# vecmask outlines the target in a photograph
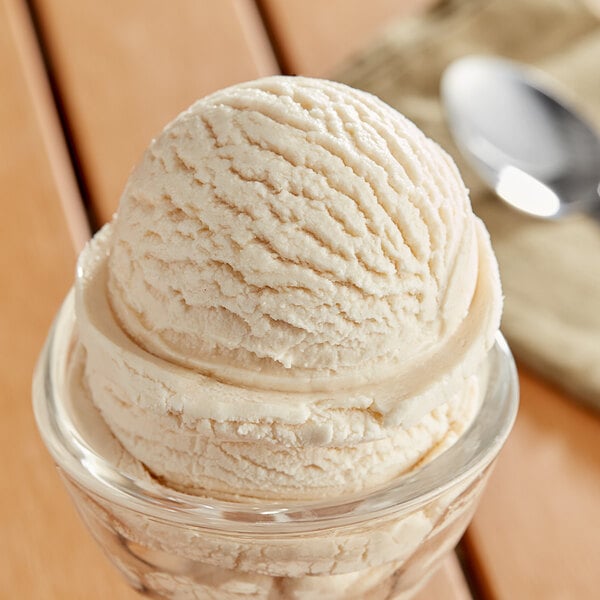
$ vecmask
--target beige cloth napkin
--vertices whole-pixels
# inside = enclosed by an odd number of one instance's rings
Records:
[[[587,5],[575,0],[451,0],[440,3],[428,13],[401,22],[390,29],[370,48],[341,69],[336,79],[374,93],[412,119],[429,135],[454,155],[471,191],[474,208],[488,226],[500,264],[505,296],[505,309],[502,326],[517,358],[576,396],[600,409],[600,223],[583,216],[575,216],[560,222],[543,222],[511,210],[488,191],[464,162],[452,142],[444,121],[439,96],[439,82],[442,71],[453,59],[469,53],[498,54],[538,66],[562,83],[567,94],[600,130],[600,12],[592,12],[592,0]]]

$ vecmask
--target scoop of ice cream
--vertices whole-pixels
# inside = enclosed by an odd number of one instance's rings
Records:
[[[339,84],[304,78],[274,77],[235,86],[205,98],[177,117],[151,145],[126,185],[116,221],[99,233],[80,256],[76,289],[77,330],[83,349],[85,382],[94,403],[123,447],[163,482],[181,490],[223,498],[307,499],[361,491],[413,469],[447,447],[470,425],[481,399],[480,368],[500,323],[501,295],[497,267],[485,229],[471,211],[468,195],[452,160],[410,122],[374,97]]]
[[[398,366],[430,351],[455,332],[471,305],[478,276],[477,238],[468,193],[451,158],[408,120],[372,95],[333,82],[304,78],[272,77],[228,88],[199,101],[175,119],[151,145],[128,182],[121,200],[109,261],[109,301],[121,325],[138,344],[153,354],[234,383],[281,390],[323,389],[379,380]]]

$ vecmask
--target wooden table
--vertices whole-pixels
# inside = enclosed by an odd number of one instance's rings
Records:
[[[72,279],[76,251],[89,235],[88,221],[95,227],[111,217],[128,172],[154,134],[172,117],[198,97],[227,84],[272,73],[289,72],[323,76],[360,47],[390,18],[424,7],[426,0],[334,0],[327,2],[312,0],[180,0],[170,3],[159,0],[77,0],[0,0],[0,170],[2,213],[0,221],[0,376],[2,411],[0,442],[4,458],[0,499],[0,532],[4,557],[0,564],[0,599],[116,599],[137,598],[103,556],[78,519],[36,431],[30,406],[30,383],[33,366],[51,320]],[[531,374],[521,370],[522,408],[513,434],[504,451],[462,548],[462,567],[453,554],[420,595],[420,599],[582,600],[598,598],[600,586],[600,420]],[[466,584],[463,567],[467,568],[470,584]]]

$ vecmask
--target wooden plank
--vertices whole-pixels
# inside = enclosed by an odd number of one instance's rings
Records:
[[[318,0],[259,0],[280,54],[284,68],[289,73],[322,77],[326,77],[345,60],[362,48],[376,33],[393,19],[408,15],[433,4],[437,0],[372,0],[366,3],[362,0],[329,0],[325,2]]]
[[[462,571],[456,555],[452,552],[444,561],[438,570],[418,593],[414,596],[413,600],[471,600],[472,597]]]
[[[53,316],[73,277],[75,256],[72,236],[78,246],[87,235],[76,193],[76,187],[50,95],[24,4],[17,0],[1,0],[0,5],[0,71],[2,83],[2,99],[0,103],[0,175],[2,214],[0,221],[0,384],[1,391],[0,450],[3,460],[0,482],[0,535],[4,557],[0,563],[0,597],[9,599],[135,598],[107,562],[79,520],[35,428],[30,397],[32,370]]]
[[[62,98],[94,209],[100,223],[109,220],[116,207],[127,176],[149,142],[167,122],[196,99],[214,90],[236,82],[277,72],[277,67],[253,0],[225,0],[202,2],[195,0],[180,0],[175,4],[158,0],[103,1],[35,0],[34,2]]]
[[[597,415],[581,407],[525,370],[521,370],[521,407],[515,428],[500,458],[467,537],[468,546],[487,596],[500,600],[527,598],[592,600],[597,598],[600,585],[600,543],[600,420]]]

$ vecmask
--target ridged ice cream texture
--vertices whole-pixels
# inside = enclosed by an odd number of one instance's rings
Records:
[[[181,489],[212,490],[218,495],[244,494],[251,482],[268,497],[310,497],[315,494],[351,491],[389,479],[417,465],[456,438],[474,416],[479,395],[477,371],[498,330],[501,302],[499,276],[487,233],[472,212],[467,192],[452,159],[407,119],[371,95],[332,82],[304,78],[272,77],[228,88],[199,101],[171,122],[151,145],[127,182],[115,223],[103,231],[81,256],[77,289],[79,335],[86,352],[85,374],[94,402],[123,445],[157,475]]]

